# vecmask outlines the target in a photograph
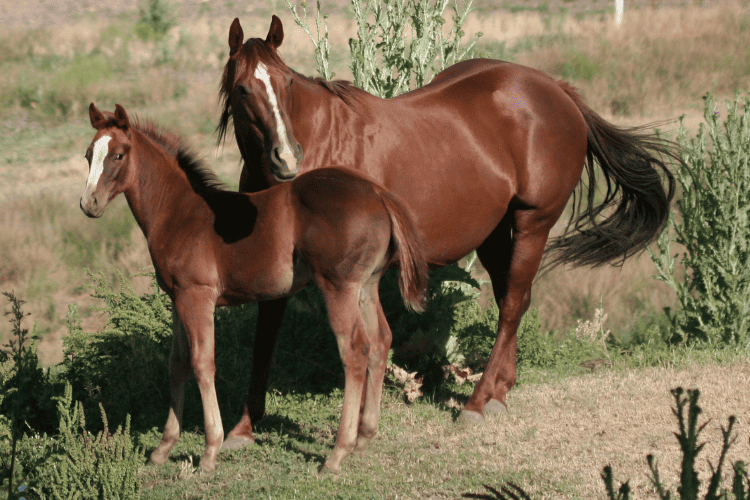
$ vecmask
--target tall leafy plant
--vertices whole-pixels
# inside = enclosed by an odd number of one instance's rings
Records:
[[[672,234],[666,230],[658,240],[658,251],[650,253],[658,271],[656,278],[665,282],[676,292],[680,306],[678,312],[668,312],[678,340],[685,342],[698,342],[713,345],[732,343],[750,346],[750,100],[741,98],[738,92],[734,100],[726,103],[726,118],[720,124],[721,112],[710,93],[705,96],[704,120],[696,136],[688,139],[686,130],[681,126],[678,138],[686,165],[675,165],[675,174],[683,193],[678,201],[679,215],[671,220]],[[671,254],[670,244],[672,239],[686,249],[680,254]],[[684,273],[676,273],[677,260],[686,268]]]

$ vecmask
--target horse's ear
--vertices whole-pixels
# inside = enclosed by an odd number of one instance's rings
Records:
[[[265,41],[271,48],[276,49],[281,45],[284,37],[283,26],[281,20],[275,15],[273,15],[271,25]]]
[[[90,121],[93,128],[98,129],[102,127],[106,121],[106,119],[102,113],[96,107],[92,101],[89,108]]]
[[[117,127],[123,130],[127,130],[129,127],[129,119],[125,110],[120,104],[116,104],[115,117],[115,122]]]
[[[230,51],[229,55],[232,56],[238,52],[242,45],[244,38],[244,34],[238,18],[235,18],[230,27],[228,40]]]

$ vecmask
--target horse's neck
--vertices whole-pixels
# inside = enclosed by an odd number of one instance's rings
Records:
[[[175,206],[185,207],[191,198],[199,199],[198,195],[192,190],[186,177],[178,165],[176,159],[146,136],[139,131],[133,131],[135,146],[138,175],[132,186],[125,194],[128,203],[135,218],[147,239],[158,229],[159,222],[170,219]]]
[[[350,157],[351,145],[337,140],[341,137],[348,137],[352,130],[359,130],[370,120],[370,107],[383,99],[355,89],[356,96],[351,98],[351,102],[347,103],[345,99],[336,95],[313,80],[308,80],[298,85],[294,85],[294,103],[290,116],[296,138],[303,145],[307,165],[311,161],[316,164],[312,168],[335,164],[345,165],[355,163],[358,159]],[[306,155],[314,150],[322,155],[314,159]]]

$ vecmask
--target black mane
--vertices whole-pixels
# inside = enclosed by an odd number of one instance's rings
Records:
[[[179,166],[187,176],[189,182],[196,193],[200,194],[220,190],[227,190],[227,187],[205,163],[204,159],[194,151],[189,145],[185,144],[180,136],[170,131],[160,128],[150,121],[141,121],[137,120],[130,125],[158,144],[171,156],[175,158]]]

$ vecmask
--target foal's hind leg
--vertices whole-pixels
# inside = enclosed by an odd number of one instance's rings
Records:
[[[190,351],[185,330],[173,306],[173,339],[169,365],[169,369],[171,389],[171,403],[167,422],[165,426],[162,439],[160,443],[150,456],[149,463],[156,464],[166,463],[169,453],[179,439],[181,434],[185,383],[190,374]]]
[[[516,362],[517,328],[523,315],[529,308],[532,284],[540,265],[551,225],[549,217],[537,218],[533,211],[516,211],[508,214],[490,236],[477,250],[478,256],[490,276],[494,293],[499,309],[498,335],[483,375],[459,417],[460,421],[468,422],[482,420],[482,412],[486,410],[495,412],[504,410],[506,395],[516,382]]]
[[[258,316],[254,351],[253,368],[247,400],[240,420],[229,434],[227,440],[222,444],[222,449],[234,450],[253,443],[252,425],[261,419],[265,412],[265,403],[269,372],[275,349],[279,331],[288,299],[287,297],[280,299],[258,303]]]
[[[378,431],[384,378],[388,354],[391,345],[392,334],[386,319],[379,299],[378,288],[378,280],[374,280],[374,284],[363,289],[360,295],[360,307],[370,342],[369,356],[364,394],[364,404],[360,420],[355,451],[362,452]]]
[[[324,296],[331,326],[336,338],[345,373],[345,384],[343,408],[334,450],[321,468],[321,472],[330,471],[339,473],[343,459],[353,450],[356,443],[360,414],[360,409],[365,381],[370,344],[363,319],[359,307],[359,283],[350,283],[343,285],[335,285],[321,278],[316,281]]]

